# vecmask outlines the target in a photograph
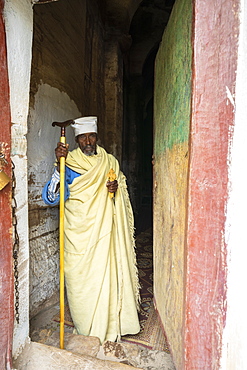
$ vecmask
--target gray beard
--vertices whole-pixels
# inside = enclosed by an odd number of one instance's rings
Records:
[[[89,152],[83,153],[87,156],[91,156],[95,154],[95,151],[90,151],[92,152]]]
[[[84,150],[83,153],[87,156],[91,156],[95,154],[95,149],[93,149],[94,148],[90,145],[88,145],[82,149],[91,148],[91,150],[88,151]]]

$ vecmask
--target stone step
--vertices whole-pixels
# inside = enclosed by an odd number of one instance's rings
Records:
[[[171,355],[163,351],[151,350],[142,346],[131,343],[123,342],[114,342],[106,341],[101,346],[99,338],[80,335],[76,335],[70,332],[64,332],[64,350],[59,349],[60,345],[59,331],[52,332],[45,329],[39,332],[39,343],[31,342],[28,352],[24,353],[20,356],[19,362],[17,368],[18,370],[31,369],[46,369],[43,362],[41,367],[26,367],[24,366],[29,366],[28,357],[33,366],[37,353],[40,353],[42,348],[42,355],[48,361],[55,358],[58,363],[62,361],[60,367],[49,367],[49,369],[64,369],[64,359],[69,356],[69,361],[74,361],[72,354],[76,356],[75,361],[75,366],[78,366],[78,355],[80,360],[80,367],[70,367],[67,369],[123,369],[164,370],[175,370],[172,360]],[[38,347],[37,344],[44,345],[46,347]],[[69,354],[65,355],[67,350]],[[122,365],[125,365],[124,369]]]
[[[27,344],[22,353],[14,363],[14,369],[19,370],[83,370],[81,369],[90,370],[112,370],[116,369],[123,370],[130,370],[141,369],[124,364],[107,360],[98,359],[98,358],[86,355],[81,355],[73,353],[72,352],[43,344],[41,343],[31,342]]]

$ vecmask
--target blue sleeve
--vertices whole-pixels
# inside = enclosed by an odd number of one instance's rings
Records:
[[[65,169],[65,201],[67,200],[70,194],[68,185],[71,184],[76,177],[80,176],[80,174],[72,170],[66,166]],[[54,206],[59,204],[60,199],[60,195],[58,195],[58,196],[54,202],[51,202],[48,198],[47,194],[48,192],[48,188],[50,183],[50,179],[45,185],[42,192],[42,198],[44,202],[48,205]]]

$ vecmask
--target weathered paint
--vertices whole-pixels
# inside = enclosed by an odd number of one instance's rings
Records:
[[[188,142],[189,130],[188,118],[190,114],[191,78],[191,44],[190,40],[191,36],[191,24],[192,16],[191,1],[187,0],[178,0],[175,4],[167,27],[164,34],[161,46],[158,53],[156,65],[155,92],[155,144],[154,151],[155,157],[159,156],[167,148],[171,149],[174,144]]]
[[[11,369],[11,357],[12,339],[14,318],[13,313],[13,282],[12,259],[12,221],[11,198],[11,182],[5,188],[0,191],[0,208],[1,212],[0,235],[0,333],[0,369]],[[10,151],[11,133],[10,129],[11,125],[9,98],[9,91],[7,67],[5,31],[2,13],[3,11],[3,3],[1,0],[0,5],[0,101],[1,105],[0,114],[0,120],[1,124],[0,137],[1,150],[3,151],[8,162],[8,165],[4,167],[4,170],[9,177],[11,177],[11,168]]]
[[[226,246],[224,240],[225,228],[225,213],[228,190],[228,157],[229,143],[231,139],[234,116],[233,98],[235,91],[236,67],[238,32],[238,2],[207,0],[209,1],[195,0],[194,5],[194,28],[193,41],[194,45],[191,137],[189,183],[187,247],[187,270],[185,332],[184,344],[185,352],[183,369],[200,370],[219,369],[222,344],[222,334],[225,323],[226,305]]]
[[[246,288],[247,274],[246,264],[247,258],[247,235],[246,231],[247,189],[246,165],[247,151],[247,127],[246,123],[247,81],[247,45],[246,41],[247,29],[247,14],[246,1],[240,1],[241,8],[239,13],[240,21],[240,27],[237,76],[236,85],[236,92],[234,101],[235,105],[235,121],[232,145],[229,152],[229,171],[230,185],[229,189],[230,195],[227,207],[227,217],[225,238],[228,249],[227,269],[228,273],[227,284],[227,307],[226,324],[224,329],[222,358],[221,365],[221,370],[242,369],[247,369],[247,343],[246,339],[247,325],[247,301],[244,296]]]
[[[154,209],[154,294],[157,307],[173,356],[176,367],[180,370],[182,361],[183,335],[184,288],[184,255],[186,211],[187,199],[186,195],[187,185],[188,163],[188,143],[178,144],[173,146],[172,150],[167,149],[155,164],[154,193],[154,200],[155,204]]]
[[[184,280],[184,255],[187,196],[188,156],[190,116],[191,86],[191,64],[192,58],[191,35],[192,6],[190,0],[179,0],[175,4],[156,59],[155,78],[154,116],[155,126],[154,138],[155,142],[154,149],[155,156],[154,179],[154,294],[158,311],[169,342],[176,368],[181,370],[183,354],[184,294],[185,285]]]
[[[11,158],[15,167],[14,172],[16,181],[15,196],[17,207],[15,211],[17,222],[17,229],[19,240],[18,267],[19,287],[18,285],[19,299],[19,324],[15,319],[12,356],[16,357],[19,354],[29,337],[29,254],[28,231],[28,205],[27,182],[27,119],[29,103],[30,76],[32,41],[32,32],[33,14],[32,5],[29,0],[6,0],[4,7],[4,19],[6,31],[7,56],[10,96],[11,124]]]

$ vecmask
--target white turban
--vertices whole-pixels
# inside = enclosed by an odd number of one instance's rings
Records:
[[[84,133],[94,132],[97,133],[97,117],[93,116],[89,116],[87,117],[82,117],[75,119],[73,124],[71,124],[75,132],[75,136],[77,136]]]

